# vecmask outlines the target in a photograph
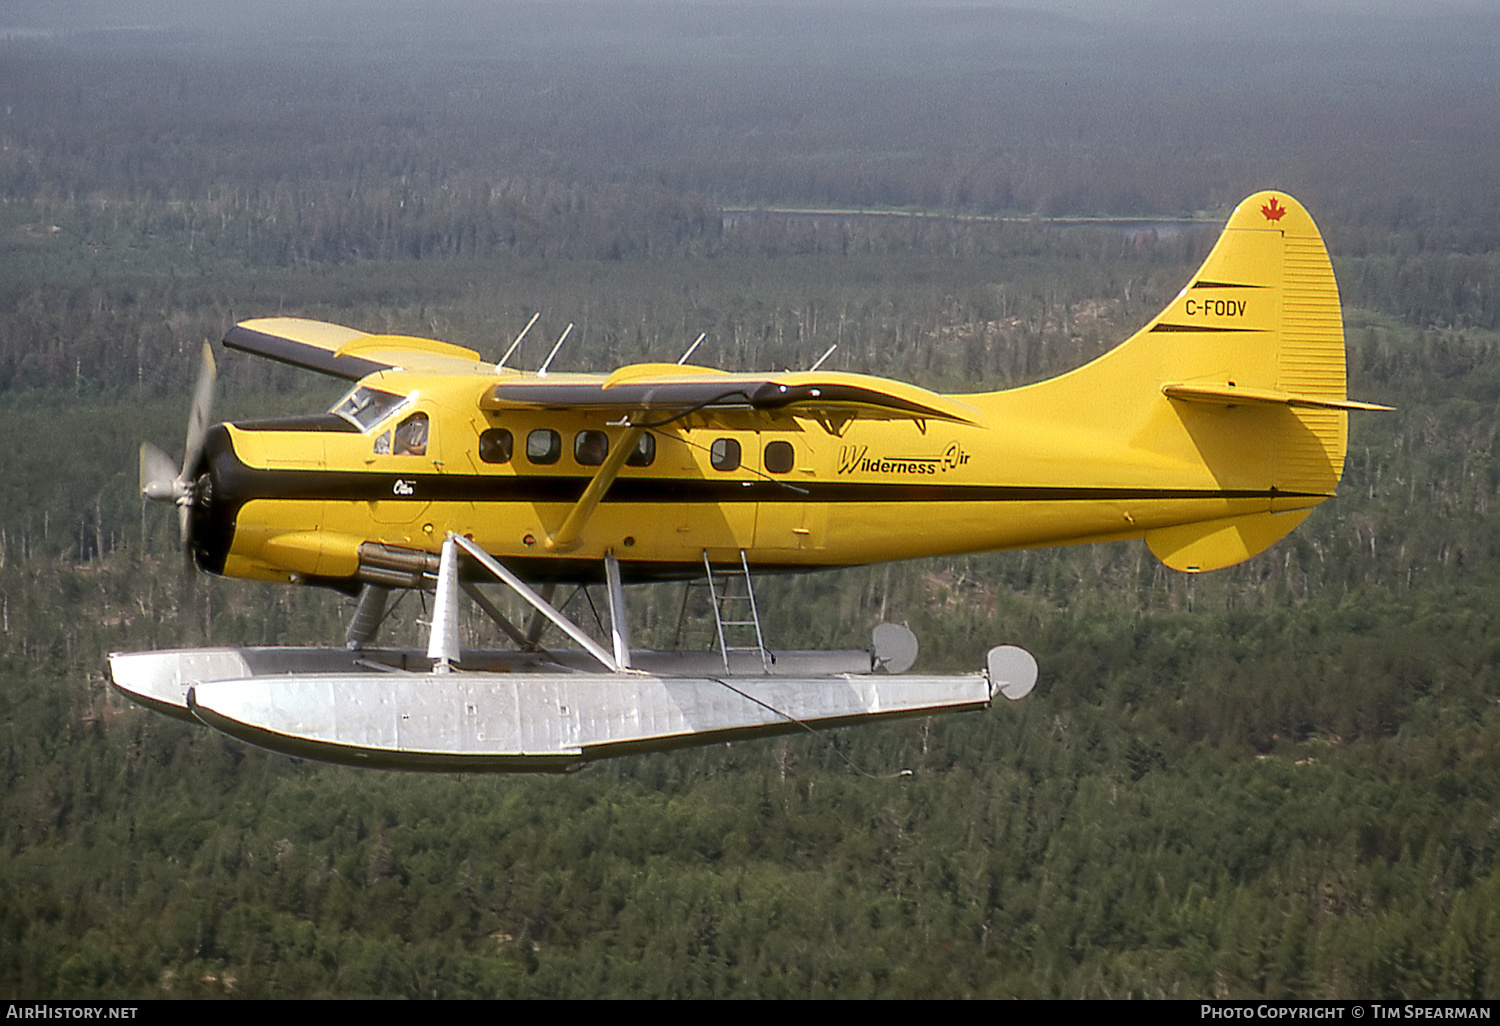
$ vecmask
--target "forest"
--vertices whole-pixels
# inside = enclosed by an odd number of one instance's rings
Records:
[[[1461,5],[1347,25],[1317,8],[1246,55],[1232,20],[1178,30],[982,6],[566,4],[443,5],[348,27],[326,11],[240,23],[0,31],[0,568],[0,994],[16,998],[555,997],[1490,998],[1500,995],[1500,536],[1487,506],[1500,498],[1500,119],[1499,18]],[[340,644],[351,605],[342,595],[184,575],[171,520],[137,496],[138,444],[180,445],[198,352],[239,319],[282,313],[441,338],[497,357],[536,310],[541,337],[577,322],[560,370],[675,358],[702,331],[701,359],[728,369],[805,366],[837,342],[833,365],[951,390],[1014,386],[1077,366],[1121,341],[1177,294],[1240,197],[1281,187],[1308,204],[1328,240],[1344,304],[1351,396],[1397,408],[1354,417],[1340,492],[1283,542],[1238,567],[1192,578],[1161,568],[1140,543],[984,555],[766,579],[756,588],[776,647],[861,647],[876,622],[908,622],[923,643],[919,670],[974,670],[993,643],[1024,644],[1042,665],[1036,694],[1004,709],[615,760],[563,777],[430,776],[344,769],[277,756],[137,708],[107,687],[107,652],[200,644]],[[220,418],[323,410],[340,383],[221,351]],[[634,588],[632,615],[654,645],[671,643],[681,587]],[[394,634],[415,641],[425,607],[409,599]],[[498,641],[473,617],[470,641]]]

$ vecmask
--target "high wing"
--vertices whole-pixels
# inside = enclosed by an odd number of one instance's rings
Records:
[[[660,418],[658,424],[699,412],[710,417],[744,411],[776,412],[791,411],[835,424],[853,419],[926,421],[937,420],[966,424],[976,423],[980,412],[968,404],[909,384],[859,374],[832,372],[734,373],[670,364],[642,364],[623,367],[606,377],[569,375],[520,377],[495,384],[481,396],[480,407],[491,412],[512,409],[560,409],[617,412],[624,417],[639,414]]]
[[[247,320],[232,327],[222,340],[225,346],[331,376],[356,381],[379,371],[398,369],[446,373],[473,373],[482,362],[479,354],[474,350],[438,341],[407,336],[370,334],[338,325],[307,319],[282,317]]]
[[[734,374],[710,368],[651,363],[626,366],[609,375],[512,375],[486,391],[480,402],[481,409],[567,409],[656,415],[671,419],[699,412],[709,417],[743,411],[779,412],[795,407],[796,413],[837,424],[851,419],[976,422],[979,411],[968,404],[906,383],[851,373],[805,372]],[[395,370],[464,374],[490,370],[477,351],[439,341],[408,336],[371,334],[318,320],[280,317],[250,320],[237,324],[224,336],[224,346],[353,382],[377,372]]]

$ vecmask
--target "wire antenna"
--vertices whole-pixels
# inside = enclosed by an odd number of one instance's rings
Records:
[[[839,346],[835,343],[809,368],[809,372],[816,371],[833,353]]]

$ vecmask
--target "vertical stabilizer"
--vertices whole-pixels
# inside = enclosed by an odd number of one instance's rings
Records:
[[[1180,373],[1160,385],[1215,477],[1244,480],[1271,492],[1266,512],[1155,530],[1145,534],[1149,547],[1167,566],[1191,572],[1229,566],[1268,548],[1301,522],[1313,505],[1332,495],[1342,474],[1347,444],[1347,408],[1346,383],[1345,344],[1338,291],[1328,254],[1316,225],[1301,204],[1282,193],[1262,191],[1238,205],[1214,249],[1188,286],[1145,331],[1172,337],[1181,349]]]
[[[1245,401],[1295,410],[1274,433],[1277,455],[1273,486],[1286,491],[1332,494],[1341,476],[1346,447],[1346,379],[1345,344],[1338,291],[1328,254],[1315,223],[1300,203],[1278,192],[1261,192],[1245,200],[1234,211],[1221,238],[1191,283],[1148,330],[1183,333],[1183,341],[1210,347],[1221,342],[1227,358],[1222,371],[1162,384],[1175,401],[1229,404],[1237,390],[1253,397]],[[1223,387],[1221,394],[1172,394],[1171,385]]]
[[[1077,451],[1099,453],[1098,466],[1133,466],[1135,477],[1115,482],[1121,486],[1213,493],[1225,497],[1226,506],[1197,505],[1204,519],[1142,525],[1147,544],[1165,564],[1186,571],[1215,569],[1243,560],[1273,544],[1334,491],[1344,468],[1348,410],[1381,408],[1347,400],[1343,325],[1337,287],[1325,245],[1308,211],[1285,193],[1269,191],[1250,196],[1237,207],[1204,264],[1163,311],[1124,343],[1087,365],[1057,378],[1006,392],[966,398]]]

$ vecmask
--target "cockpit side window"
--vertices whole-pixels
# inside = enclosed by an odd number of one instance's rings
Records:
[[[362,431],[374,426],[407,402],[407,397],[360,386],[352,391],[330,411],[335,414],[353,423]]]
[[[395,429],[392,445],[394,455],[424,456],[427,452],[429,420],[427,414],[419,412],[408,417]]]

